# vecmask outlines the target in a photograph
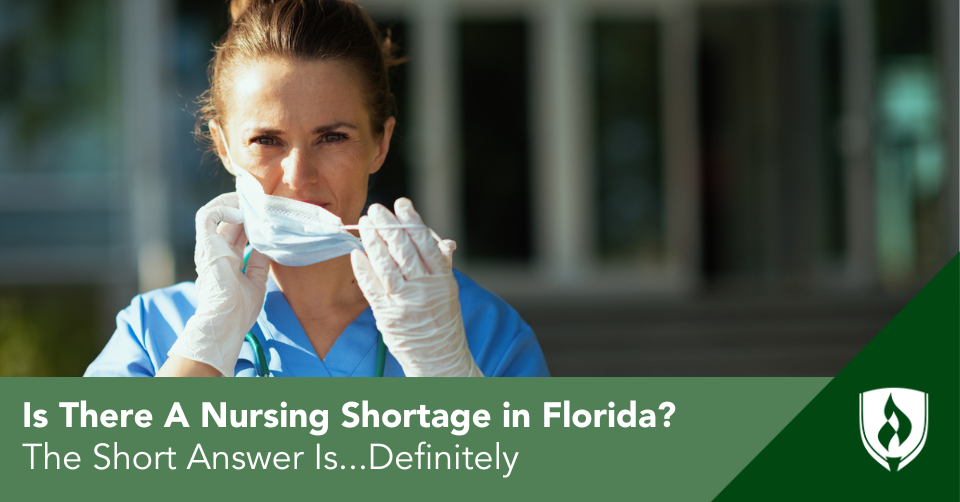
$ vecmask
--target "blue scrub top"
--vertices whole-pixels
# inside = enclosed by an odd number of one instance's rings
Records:
[[[251,332],[257,336],[263,346],[272,376],[375,376],[378,334],[373,313],[369,307],[343,331],[323,361],[318,357],[285,297],[271,278],[268,282],[264,305]],[[120,312],[117,318],[117,329],[101,353],[88,367],[84,376],[154,376],[167,358],[167,353],[190,317],[194,315],[197,303],[195,283],[186,282],[136,296],[129,307]],[[543,355],[533,331],[508,304],[458,271],[453,271],[458,282],[462,315],[469,348],[480,370],[487,376],[550,376]],[[256,376],[254,361],[255,355],[250,343],[244,342],[235,370],[235,376]],[[383,376],[405,376],[401,367],[388,350]]]

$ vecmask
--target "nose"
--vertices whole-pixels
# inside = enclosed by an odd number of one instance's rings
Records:
[[[304,150],[297,148],[293,148],[287,157],[282,160],[281,165],[283,172],[282,182],[293,191],[300,190],[318,182],[319,175],[319,167],[316,163],[316,159],[311,159]]]

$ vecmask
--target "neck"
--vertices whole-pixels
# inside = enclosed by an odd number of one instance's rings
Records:
[[[366,301],[355,279],[349,255],[339,257],[312,265],[300,267],[290,267],[275,263],[271,263],[271,275],[293,309],[298,316],[305,315],[312,318],[315,312],[327,312],[355,308],[362,304],[365,309]]]

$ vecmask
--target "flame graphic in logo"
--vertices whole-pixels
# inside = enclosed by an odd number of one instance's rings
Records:
[[[891,393],[886,402],[884,409],[884,415],[887,419],[887,421],[878,433],[878,438],[881,444],[892,454],[893,438],[897,437],[897,446],[901,445],[909,436],[912,428],[911,423],[907,416],[897,407],[892,398]],[[891,419],[897,421],[891,424]]]
[[[922,449],[927,439],[929,426],[929,396],[925,392],[904,388],[881,388],[860,393],[860,434],[863,445],[870,456],[890,472],[896,472],[912,462]]]

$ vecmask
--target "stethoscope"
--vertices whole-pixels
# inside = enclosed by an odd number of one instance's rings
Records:
[[[266,354],[260,341],[252,332],[248,332],[245,337],[245,341],[250,343],[255,355],[254,359],[254,363],[258,377],[272,377],[267,361]],[[374,377],[382,377],[384,372],[386,353],[387,351],[381,334],[378,330],[377,337],[378,341],[377,358],[377,365]],[[244,255],[243,271],[245,272],[248,259],[250,254],[249,249]]]
[[[259,340],[252,332],[248,332],[245,337],[245,340],[250,343],[255,354],[254,363],[258,377],[272,377],[267,361],[265,352]],[[378,330],[377,368],[376,366],[375,377],[382,377],[384,370],[386,354],[386,348],[381,335]]]

